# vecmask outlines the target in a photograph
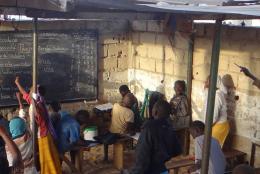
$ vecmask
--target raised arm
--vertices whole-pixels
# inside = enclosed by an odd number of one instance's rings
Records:
[[[19,91],[22,95],[24,100],[29,104],[31,104],[31,100],[30,96],[21,85],[19,79],[18,75],[15,80],[15,83],[17,87],[19,90]]]
[[[18,89],[22,95],[28,94],[27,93],[21,85],[19,79],[18,75],[15,80],[15,83]]]
[[[1,125],[0,128],[0,137],[2,137],[2,138],[11,154],[12,154],[13,160],[13,162],[14,166],[18,166],[21,165],[22,161],[21,153],[20,152],[18,148],[6,131]]]
[[[242,67],[241,65],[240,69],[241,67],[240,71],[242,72],[248,77],[255,81],[256,80],[258,79],[245,67]]]
[[[22,98],[21,97],[21,93],[19,92],[17,92],[16,95],[18,102],[20,111],[22,108],[23,110]]]

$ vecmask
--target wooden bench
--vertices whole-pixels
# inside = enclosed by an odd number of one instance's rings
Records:
[[[228,170],[232,170],[235,166],[240,164],[245,163],[245,158],[247,154],[243,152],[239,151],[235,149],[232,149],[228,151],[224,151],[224,153],[227,163],[227,168]]]
[[[194,160],[190,159],[182,159],[180,160],[171,162],[166,164],[166,166],[169,171],[173,170],[174,172],[174,174],[178,174],[180,168],[187,167],[191,166],[195,164]]]
[[[229,169],[233,169],[236,165],[241,164],[245,162],[244,160],[246,155],[246,153],[233,149],[229,151],[225,151],[224,153],[226,160],[229,164],[230,165],[226,167]],[[181,159],[176,161],[176,160],[171,162],[166,165],[168,170],[173,170],[174,172],[174,174],[178,174],[180,168],[187,167],[191,166],[195,164],[194,160],[191,159],[191,158]]]

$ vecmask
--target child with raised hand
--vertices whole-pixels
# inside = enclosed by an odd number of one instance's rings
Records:
[[[205,126],[203,122],[199,121],[194,121],[193,123],[192,121],[190,128],[190,132],[192,136],[195,140],[194,145],[195,143],[195,165],[192,166],[188,171],[189,173],[196,174],[200,174],[202,157],[202,151],[204,139],[204,132]],[[208,174],[222,174],[225,172],[225,168],[226,164],[225,157],[222,151],[221,147],[219,143],[215,138],[211,138],[211,144],[209,161],[209,165]]]

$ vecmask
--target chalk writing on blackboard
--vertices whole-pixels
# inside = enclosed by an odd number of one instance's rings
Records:
[[[38,56],[38,71],[39,83],[47,87],[47,100],[69,100],[80,99],[91,100],[97,98],[97,32],[88,30],[84,31],[80,30],[66,30],[62,31],[39,31],[38,46],[39,55]],[[0,106],[15,105],[16,101],[14,93],[17,90],[14,84],[15,76],[19,75],[24,86],[26,86],[26,89],[30,89],[31,82],[32,62],[32,32],[21,32],[1,32],[0,35]]]

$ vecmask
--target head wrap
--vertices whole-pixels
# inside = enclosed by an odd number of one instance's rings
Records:
[[[25,134],[26,130],[26,125],[25,121],[21,118],[20,117],[16,117],[12,119],[9,124],[9,127],[12,138],[15,139],[19,137],[20,137]]]

